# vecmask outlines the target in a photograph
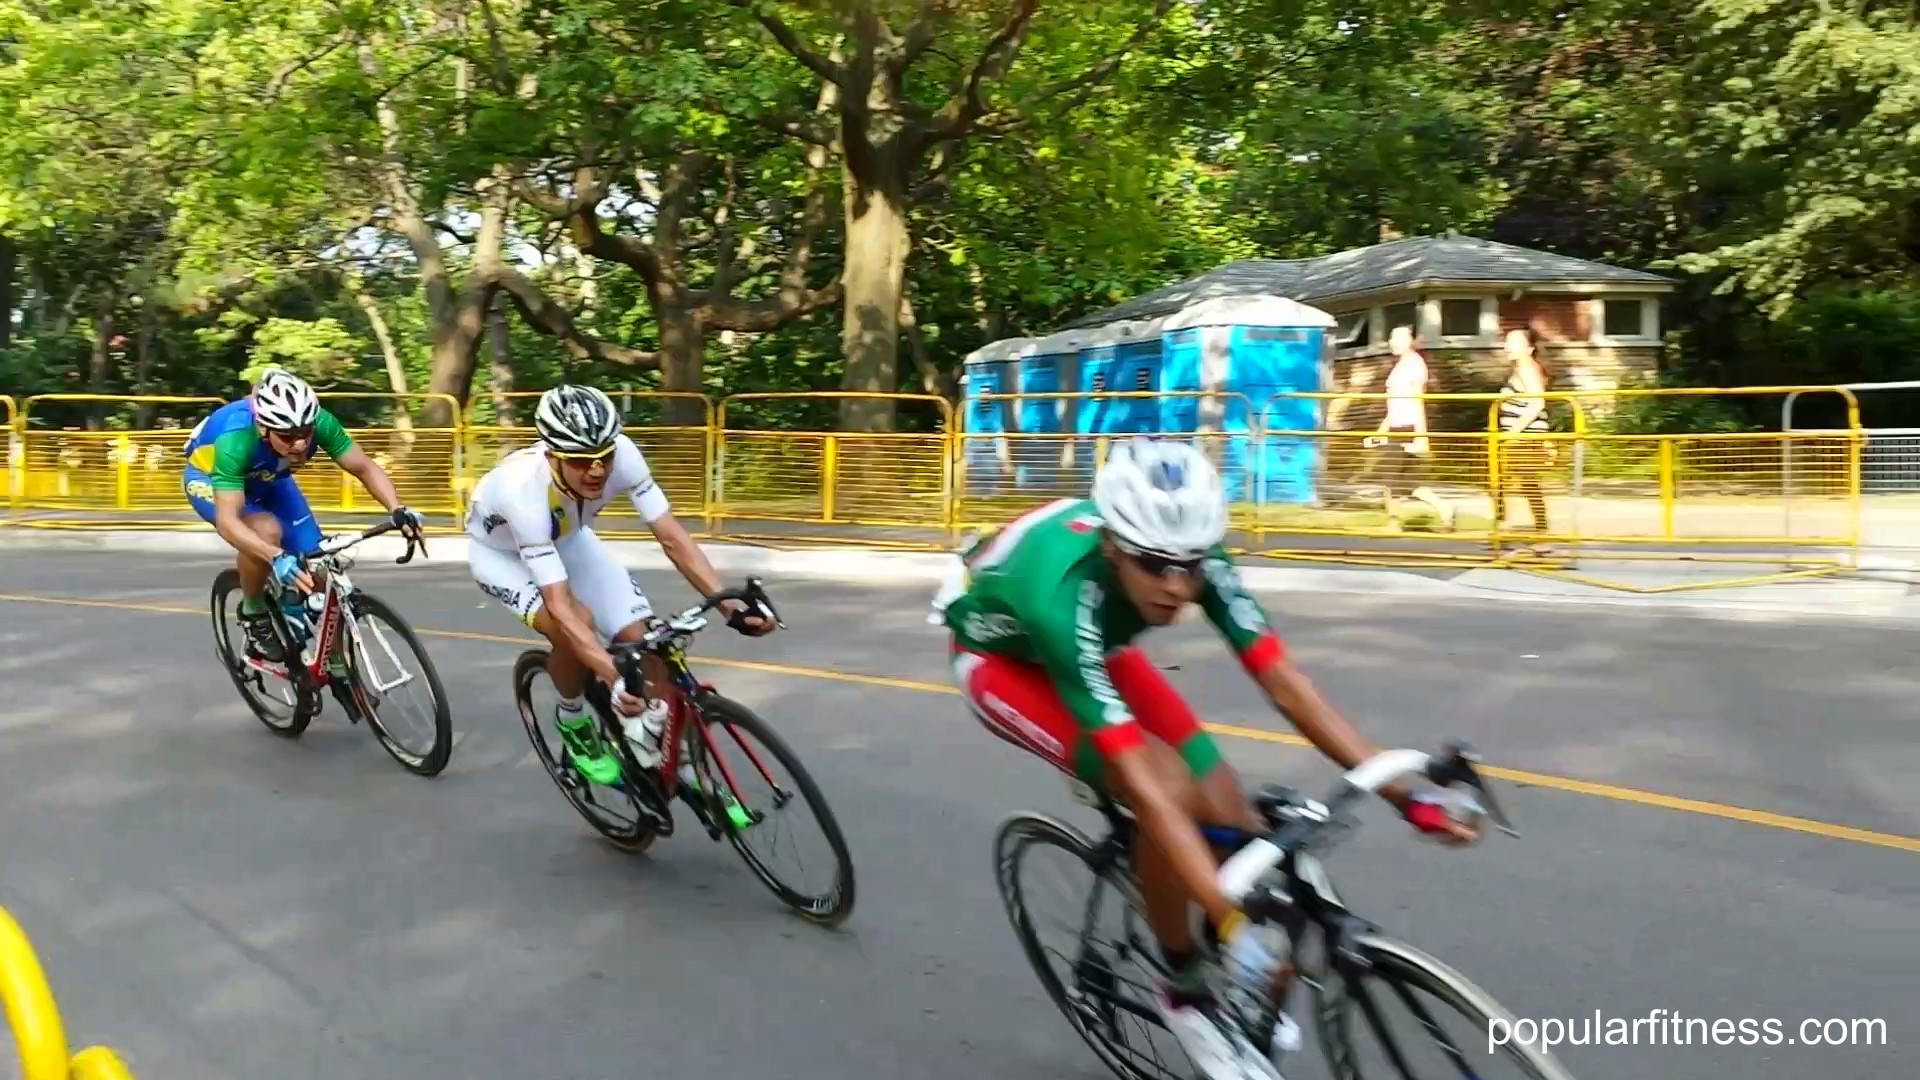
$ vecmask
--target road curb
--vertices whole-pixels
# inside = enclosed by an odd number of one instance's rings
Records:
[[[1920,602],[1908,598],[1908,582],[1864,577],[1662,593],[1634,593],[1498,568],[1472,568],[1443,577],[1387,568],[1281,567],[1242,564],[1241,575],[1249,588],[1261,592],[1626,608],[1772,620],[1802,616],[1920,619]],[[785,576],[864,584],[937,584],[949,565],[947,553],[849,547],[786,549],[708,541],[701,544],[715,568],[725,575]],[[0,527],[0,550],[91,550],[219,556],[231,549],[207,530],[72,530]],[[670,570],[672,565],[655,541],[604,540],[625,567],[643,570]],[[429,537],[428,554],[411,565],[466,565],[468,539],[461,535]],[[404,542],[391,536],[375,538],[357,549],[362,565],[389,563],[405,552]]]

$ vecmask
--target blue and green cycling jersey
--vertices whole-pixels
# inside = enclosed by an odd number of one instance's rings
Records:
[[[239,491],[285,478],[320,451],[337,461],[355,445],[341,423],[325,407],[318,410],[313,427],[313,436],[301,458],[287,458],[274,451],[255,423],[251,399],[243,398],[220,407],[194,430],[186,447],[187,465],[205,475],[213,490]]]

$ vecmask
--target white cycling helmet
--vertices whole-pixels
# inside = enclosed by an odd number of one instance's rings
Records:
[[[308,428],[314,423],[319,407],[315,393],[307,383],[282,368],[267,368],[259,377],[252,394],[254,417],[261,426],[273,432]]]
[[[555,450],[569,454],[591,454],[600,452],[612,445],[622,429],[621,417],[612,400],[603,392],[593,387],[563,384],[546,391],[540,399],[535,412],[535,425],[545,443]]]
[[[1182,561],[1203,556],[1224,538],[1227,527],[1226,505],[1220,475],[1206,456],[1188,443],[1135,437],[1114,445],[1093,483],[1092,497],[1106,526],[1125,547]]]

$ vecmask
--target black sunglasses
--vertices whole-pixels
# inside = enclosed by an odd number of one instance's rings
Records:
[[[1160,577],[1169,576],[1171,572],[1177,571],[1187,576],[1197,575],[1205,556],[1188,559],[1177,559],[1157,553],[1147,552],[1123,546],[1120,548],[1136,566],[1151,576]]]

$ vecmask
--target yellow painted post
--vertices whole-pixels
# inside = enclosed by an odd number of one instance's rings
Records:
[[[20,1060],[22,1080],[68,1080],[68,1052],[64,1029],[42,967],[22,928],[6,909],[0,907],[0,995]]]
[[[131,482],[131,468],[133,453],[132,441],[129,436],[122,434],[115,440],[116,507],[123,510],[130,508]]]
[[[838,440],[836,435],[827,434],[824,442],[822,472],[822,488],[821,493],[823,521],[831,523],[834,517],[834,503]]]
[[[24,439],[20,432],[19,414],[14,401],[10,396],[0,395],[0,428],[0,432],[4,432],[6,444],[6,503],[10,509],[16,509],[24,489]]]
[[[1673,439],[1663,438],[1659,442],[1659,496],[1661,504],[1662,537],[1671,540],[1674,534],[1675,489],[1674,466],[1675,453]]]

